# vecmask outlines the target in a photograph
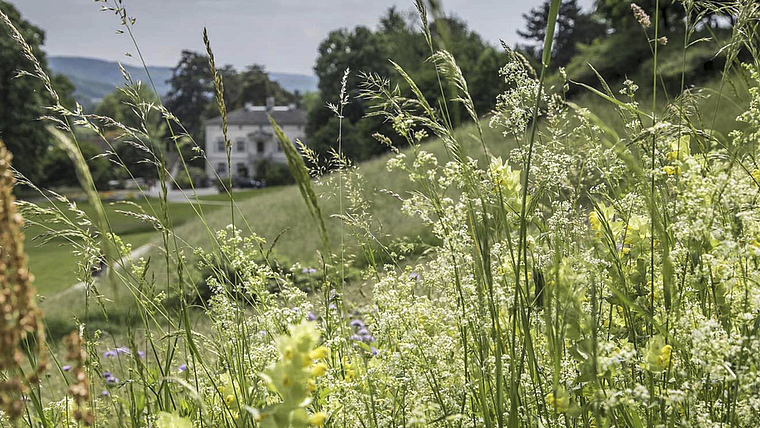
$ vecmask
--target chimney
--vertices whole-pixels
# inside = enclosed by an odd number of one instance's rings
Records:
[[[267,111],[271,111],[273,108],[275,104],[275,98],[273,97],[267,97],[266,100],[266,109]]]

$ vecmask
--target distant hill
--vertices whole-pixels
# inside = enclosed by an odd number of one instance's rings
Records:
[[[91,58],[62,56],[50,56],[47,61],[52,72],[66,75],[76,87],[74,96],[85,108],[89,108],[99,102],[104,96],[123,84],[124,80],[119,69],[117,62]],[[315,76],[301,74],[269,72],[270,79],[278,82],[285,89],[292,92],[297,90],[302,93],[315,91],[317,87],[317,80]],[[164,96],[170,89],[170,85],[166,82],[172,77],[172,67],[150,66],[148,68],[159,95]],[[124,65],[125,69],[129,72],[133,79],[148,83],[147,75],[142,67]]]

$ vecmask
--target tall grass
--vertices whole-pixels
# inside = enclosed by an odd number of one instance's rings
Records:
[[[442,100],[450,100],[434,107],[400,65],[394,68],[411,90],[403,94],[388,77],[364,72],[359,96],[387,121],[406,147],[397,147],[387,135],[372,136],[392,150],[386,167],[407,177],[406,192],[387,191],[401,206],[400,210],[424,223],[438,244],[417,261],[408,259],[410,243],[389,243],[369,204],[362,190],[363,176],[342,154],[342,141],[325,168],[306,144],[296,145],[271,121],[318,238],[319,266],[281,266],[271,243],[256,234],[231,193],[228,227],[215,228],[198,204],[196,212],[207,242],[189,246],[173,227],[165,193],[173,178],[165,169],[164,150],[182,140],[195,144],[177,119],[162,106],[133,99],[136,115],[161,114],[173,132],[168,146],[149,132],[62,107],[42,68],[4,14],[0,17],[30,59],[31,77],[45,81],[51,93],[51,132],[73,159],[91,202],[101,204],[72,131],[76,125],[91,128],[108,141],[102,128],[116,128],[146,151],[162,180],[160,206],[133,215],[153,225],[160,236],[164,262],[158,272],[148,259],[132,261],[102,209],[93,223],[80,211],[74,223],[59,209],[62,231],[80,246],[85,315],[66,342],[66,357],[51,346],[48,378],[17,377],[29,400],[0,423],[32,426],[233,427],[373,427],[421,426],[460,427],[577,426],[594,427],[757,426],[760,422],[760,339],[760,302],[757,298],[760,263],[760,220],[757,209],[760,170],[754,157],[760,131],[760,60],[756,47],[760,7],[754,2],[686,2],[685,51],[703,14],[727,12],[736,17],[731,39],[719,53],[727,63],[710,112],[696,90],[686,90],[670,101],[659,92],[659,12],[633,8],[654,56],[649,110],[637,97],[637,84],[628,80],[617,94],[600,74],[598,87],[579,84],[607,104],[624,125],[617,128],[564,96],[570,84],[561,69],[556,93],[545,85],[560,0],[551,1],[540,71],[536,72],[520,53],[511,51],[499,77],[509,83],[483,129],[483,112],[475,111],[466,80],[454,59],[430,33],[428,16],[443,16],[437,3],[416,2]],[[744,79],[751,99],[730,135],[714,132],[727,84]],[[4,377],[37,361],[23,334],[10,345],[31,362],[3,361]],[[220,113],[225,118],[224,84],[216,71],[209,36],[204,32]],[[108,266],[113,295],[100,292],[91,268],[103,260]],[[133,23],[121,1],[106,3],[134,42]],[[108,335],[91,322],[94,311],[109,323],[125,322],[125,335]],[[126,295],[133,302],[119,320],[111,318],[109,296],[118,302]],[[461,107],[473,123],[455,132],[451,119]],[[340,119],[347,98],[346,78],[337,104],[329,106]],[[436,157],[423,142],[434,135],[446,155]],[[365,300],[352,299],[347,284],[372,291]],[[201,283],[190,279],[191,262],[204,274]],[[351,265],[365,267],[358,275],[348,275]],[[330,227],[336,220],[338,239],[330,239]],[[323,209],[334,198],[338,213]],[[138,85],[125,74],[127,90]],[[740,65],[740,50],[751,60]]]

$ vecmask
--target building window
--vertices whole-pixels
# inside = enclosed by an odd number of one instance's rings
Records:
[[[237,173],[238,176],[243,177],[248,177],[249,174],[247,165],[244,163],[237,163],[236,169]]]
[[[241,152],[245,152],[245,141],[243,140],[240,140],[236,141],[236,151],[240,153]]]
[[[217,173],[221,176],[226,175],[226,163],[221,162],[217,164]]]
[[[260,154],[264,153],[265,149],[265,143],[262,141],[258,141],[257,144],[257,152]]]
[[[225,152],[225,144],[224,140],[218,140],[217,143],[217,152]]]
[[[282,152],[283,150],[282,146],[281,144],[277,144],[277,152]]]

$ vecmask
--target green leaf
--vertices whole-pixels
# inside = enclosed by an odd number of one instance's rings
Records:
[[[543,54],[542,58],[542,62],[545,67],[548,67],[551,59],[552,46],[556,23],[558,16],[561,0],[552,0],[551,3],[547,20],[547,25],[545,35]]]
[[[570,80],[571,82],[584,88],[588,90],[606,100],[612,103],[633,113],[638,114],[651,119],[651,116],[639,110],[628,104],[622,102],[584,83]]]

